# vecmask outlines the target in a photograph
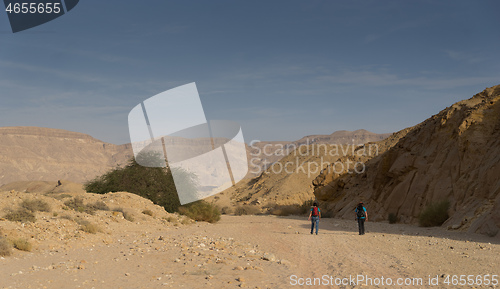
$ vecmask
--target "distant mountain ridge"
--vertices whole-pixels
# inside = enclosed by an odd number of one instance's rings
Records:
[[[133,155],[130,144],[118,145],[106,143],[85,134],[58,129],[35,127],[0,127],[0,184],[5,184],[16,181],[56,181],[62,179],[80,183],[87,181],[117,166],[124,164]]]
[[[133,155],[131,144],[116,145],[104,142],[86,134],[57,129],[38,127],[0,127],[0,186],[17,181],[49,181],[66,180],[78,183],[82,183],[92,179],[118,166],[126,164]],[[318,135],[314,136],[318,141],[333,141],[335,135],[350,136],[349,132],[344,131],[325,136]],[[262,147],[270,143],[274,149],[293,143],[300,144],[300,141],[294,142],[261,142],[253,145]],[[362,130],[358,130],[352,134],[351,141],[360,135],[364,138],[368,137],[377,138],[381,136]],[[283,157],[273,155],[269,157],[273,163]],[[252,156],[259,160],[254,163],[264,166],[260,159],[265,156]],[[248,146],[250,154],[252,148]],[[307,137],[300,139],[305,141]]]

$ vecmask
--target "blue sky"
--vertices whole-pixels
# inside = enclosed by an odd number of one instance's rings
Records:
[[[57,128],[86,133],[104,141],[119,144],[129,142],[127,119],[128,112],[142,101],[160,92],[191,82],[196,82],[207,118],[232,120],[241,123],[246,140],[294,140],[310,134],[329,134],[337,130],[366,129],[378,133],[393,132],[418,123],[457,101],[467,98],[489,86],[500,84],[500,22],[499,1],[175,1],[83,0],[69,13],[46,24],[18,33],[12,34],[5,12],[0,14],[0,126],[36,126]]]

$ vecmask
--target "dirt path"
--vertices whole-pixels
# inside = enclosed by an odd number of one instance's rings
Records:
[[[500,247],[498,240],[482,236],[448,232],[438,228],[427,229],[404,225],[394,225],[367,222],[367,235],[358,236],[355,220],[323,219],[320,223],[320,232],[318,236],[309,234],[309,223],[305,218],[264,216],[224,216],[218,224],[201,223],[174,228],[152,227],[116,228],[104,236],[112,241],[88,244],[80,248],[36,251],[30,253],[18,252],[13,256],[0,259],[0,288],[240,288],[359,288],[418,288],[429,287],[429,275],[440,283],[435,288],[459,287],[445,284],[446,276],[463,275],[483,276],[487,274],[500,275]],[[402,282],[423,282],[418,285],[387,286],[388,277],[395,284],[400,277]],[[327,282],[330,286],[298,286],[301,282]],[[355,284],[359,275],[373,279]],[[494,286],[466,286],[465,288],[479,287],[488,288]]]

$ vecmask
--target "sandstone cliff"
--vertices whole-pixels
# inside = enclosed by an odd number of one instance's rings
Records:
[[[397,214],[401,222],[415,223],[421,211],[431,203],[446,200],[450,201],[450,218],[444,225],[457,230],[496,235],[500,229],[500,86],[495,86],[485,90],[469,99],[457,103],[412,128],[389,150],[367,162],[366,172],[362,174],[347,174],[336,175],[329,173],[320,174],[314,182],[315,188],[314,194],[325,203],[326,209],[338,217],[353,218],[353,209],[356,203],[361,200],[365,202],[372,220],[386,220],[389,213]]]
[[[32,181],[39,180],[56,181],[62,179],[80,183],[91,179],[127,161],[132,156],[131,145],[116,145],[103,142],[84,134],[62,130],[36,127],[2,127],[0,131],[0,185],[16,181]]]

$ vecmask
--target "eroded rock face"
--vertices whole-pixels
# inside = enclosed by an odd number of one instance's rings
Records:
[[[56,181],[60,179],[69,180],[75,182],[85,182],[117,166],[125,163],[132,155],[131,145],[116,145],[103,142],[84,134],[62,130],[34,127],[2,127],[0,131],[0,185],[16,181],[26,181],[45,180]]]
[[[450,200],[450,219],[443,225],[463,230],[494,235],[500,230],[499,194],[500,190],[500,85],[489,88],[467,100],[456,103],[404,133],[396,144],[382,154],[368,161],[365,174],[343,174],[339,176],[330,175],[320,176],[315,180],[315,194],[320,200],[327,201],[329,210],[336,216],[349,218],[353,217],[352,211],[356,203],[361,200],[365,202],[372,219],[386,220],[389,213],[396,213],[402,222],[414,223],[423,209],[431,203],[444,200]]]

